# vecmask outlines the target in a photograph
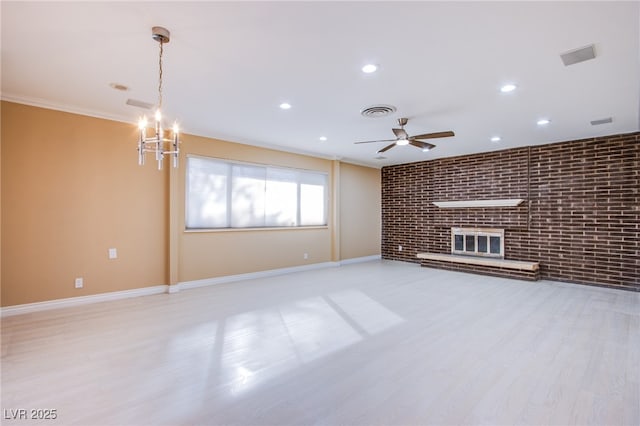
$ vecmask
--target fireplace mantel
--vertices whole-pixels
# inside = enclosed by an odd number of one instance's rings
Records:
[[[473,208],[496,207],[515,207],[522,203],[524,199],[519,198],[517,199],[490,199],[474,200],[452,201],[434,201],[433,204],[440,208]]]

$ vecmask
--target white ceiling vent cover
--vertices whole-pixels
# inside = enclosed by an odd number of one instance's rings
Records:
[[[389,105],[379,104],[381,105],[373,105],[365,108],[361,110],[361,115],[365,117],[372,118],[377,118],[384,117],[396,112],[396,107]]]
[[[565,66],[567,66],[582,62],[589,60],[594,59],[596,55],[595,52],[595,47],[592,43],[591,45],[569,51],[561,54],[561,58]]]
[[[137,107],[145,109],[152,109],[154,105],[153,104],[134,99],[127,99],[126,104],[128,105]]]

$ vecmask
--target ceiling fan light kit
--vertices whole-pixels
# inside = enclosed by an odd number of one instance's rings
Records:
[[[355,142],[355,144],[361,144],[383,142],[394,142],[379,150],[375,153],[380,154],[396,146],[402,146],[411,145],[418,148],[424,152],[430,151],[431,149],[435,148],[435,145],[421,140],[419,139],[429,139],[449,137],[455,136],[454,131],[447,131],[423,134],[411,136],[404,130],[404,126],[408,123],[408,118],[399,118],[398,121],[400,128],[393,128],[392,130],[397,139],[395,139]]]

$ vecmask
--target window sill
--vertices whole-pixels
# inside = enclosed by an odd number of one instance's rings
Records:
[[[330,229],[328,225],[322,225],[318,226],[312,226],[290,227],[263,227],[241,228],[218,228],[196,229],[185,229],[184,233],[188,234],[195,233],[215,233],[234,232],[273,231],[290,231],[294,230],[298,231],[307,230]]]

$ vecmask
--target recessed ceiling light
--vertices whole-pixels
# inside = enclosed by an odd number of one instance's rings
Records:
[[[292,106],[288,103],[284,102],[286,103],[281,103],[279,106],[281,109],[286,110],[290,109]]]
[[[320,139],[318,140],[323,141],[327,141],[327,137],[326,136],[322,136],[318,138]]]
[[[506,93],[514,91],[517,87],[515,84],[509,83],[504,85],[500,88],[500,90],[501,92]]]
[[[376,72],[378,68],[377,65],[373,64],[368,64],[362,67],[362,72],[369,74],[372,73]]]
[[[491,142],[499,142],[501,139],[501,137],[497,136],[491,137]]]
[[[543,126],[549,124],[550,122],[550,120],[548,119],[541,119],[537,121],[537,125],[539,126]]]

